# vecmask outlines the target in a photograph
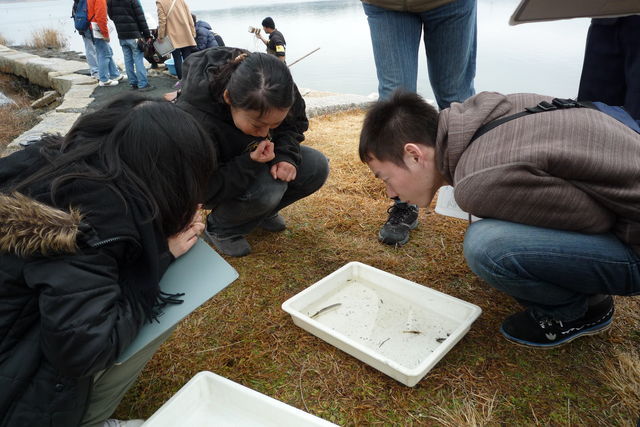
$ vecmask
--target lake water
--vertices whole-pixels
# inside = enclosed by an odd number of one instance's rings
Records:
[[[193,12],[201,19],[207,21],[224,39],[227,45],[262,51],[265,46],[247,31],[248,26],[259,27],[264,16],[272,16],[278,28],[286,37],[289,63],[319,47],[318,51],[290,68],[298,86],[319,90],[366,95],[377,92],[377,82],[367,22],[359,0],[325,0],[321,1],[281,0],[269,5],[255,0],[218,1],[214,0],[187,0]],[[478,0],[478,42],[476,91],[490,90],[504,93],[521,92],[534,92],[564,97],[572,97],[576,95],[582,65],[586,35],[589,23],[589,19],[580,19],[509,26],[507,20],[519,2],[515,0]],[[32,30],[45,27],[60,29],[68,38],[70,49],[83,51],[82,39],[75,32],[70,18],[71,0],[36,1],[22,1],[0,0],[0,34],[14,44],[21,44],[30,39]],[[428,81],[424,51],[421,47],[418,90],[424,97],[433,98]],[[155,19],[155,1],[141,0],[145,11]],[[123,57],[117,41],[111,42],[117,60]]]

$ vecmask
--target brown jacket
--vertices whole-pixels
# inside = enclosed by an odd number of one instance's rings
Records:
[[[480,126],[497,118],[519,112],[543,100],[552,101],[550,97],[531,94],[502,95],[497,93],[482,92],[462,103],[456,103],[440,113],[436,149],[437,166],[448,182],[455,186],[455,199],[461,208],[479,217],[489,217],[537,226],[589,233],[601,233],[610,231],[640,254],[640,135],[611,117],[599,111],[586,108],[577,108],[532,114],[507,122],[488,132],[470,144],[471,137]]]
[[[360,0],[363,2],[391,10],[416,13],[428,11],[452,2],[456,0]]]
[[[158,38],[162,39],[168,34],[175,48],[181,48],[189,46],[197,46],[195,39],[196,33],[195,28],[189,7],[184,0],[175,0],[175,5],[168,16],[173,0],[156,0],[158,19]]]

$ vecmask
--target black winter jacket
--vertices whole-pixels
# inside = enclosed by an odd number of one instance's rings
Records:
[[[210,25],[204,21],[197,21],[195,26],[196,32],[196,41],[198,50],[203,50],[207,48],[215,47],[219,46]]]
[[[103,183],[82,179],[77,179],[61,186],[56,195],[56,204],[52,202],[48,183],[35,184],[22,192],[26,195],[0,195],[0,426],[78,426],[84,413],[93,375],[110,366],[136,335],[144,320],[140,306],[127,288],[145,250],[141,243],[145,225],[134,220],[132,207],[125,209],[121,198]],[[0,187],[6,190],[7,186],[34,172],[45,164],[36,145],[0,160]],[[154,276],[161,275],[171,261],[165,239],[160,239],[150,252],[157,254],[159,262]]]
[[[220,166],[211,183],[207,199],[207,208],[213,208],[222,201],[242,196],[260,169],[284,161],[298,167],[301,159],[299,145],[304,139],[304,133],[308,128],[308,120],[306,116],[304,100],[294,84],[295,99],[287,117],[277,128],[271,131],[271,136],[274,143],[275,159],[266,165],[250,159],[250,146],[259,139],[241,132],[234,124],[229,107],[222,99],[213,100],[208,86],[214,78],[216,69],[241,54],[250,52],[243,49],[227,47],[215,47],[191,54],[183,64],[182,90],[175,104],[194,116],[209,134],[216,146],[220,161]]]
[[[107,0],[108,15],[115,25],[120,40],[144,38],[150,38],[151,34],[146,21],[142,7],[139,0]]]

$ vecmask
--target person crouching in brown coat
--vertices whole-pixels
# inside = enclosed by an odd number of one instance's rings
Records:
[[[613,295],[640,294],[640,128],[623,109],[618,108],[626,124],[601,111],[593,104],[532,94],[480,93],[439,113],[416,94],[398,92],[387,100],[378,102],[367,114],[360,137],[359,155],[377,177],[384,181],[389,196],[423,207],[429,206],[437,190],[444,185],[454,185],[455,200],[463,210],[482,219],[471,224],[464,238],[464,255],[471,270],[492,286],[515,298],[526,309],[507,318],[499,329],[506,339],[518,344],[540,348],[556,347],[581,336],[602,332],[611,325],[614,309]]]

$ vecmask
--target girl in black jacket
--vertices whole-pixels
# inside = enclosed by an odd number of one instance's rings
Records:
[[[257,227],[276,232],[286,229],[284,219],[278,214],[281,209],[318,190],[326,180],[328,173],[328,161],[322,153],[300,144],[308,127],[304,102],[286,65],[273,56],[230,47],[215,47],[192,54],[184,64],[183,87],[177,100],[177,105],[190,113],[203,125],[216,147],[221,166],[208,190],[207,207],[213,209],[207,220],[206,237],[223,253],[232,256],[245,256],[252,250],[245,236]]]
[[[194,220],[205,195],[204,183],[208,182],[216,165],[216,157],[209,139],[192,117],[169,103],[131,96],[114,101],[103,109],[81,117],[64,138],[51,136],[0,161],[0,426],[55,426],[102,425],[153,352],[138,361],[131,374],[107,393],[98,389],[110,379],[113,362],[135,337],[142,323],[153,320],[162,305],[170,301],[160,291],[158,282],[171,261],[186,252],[195,242],[204,225]]]

